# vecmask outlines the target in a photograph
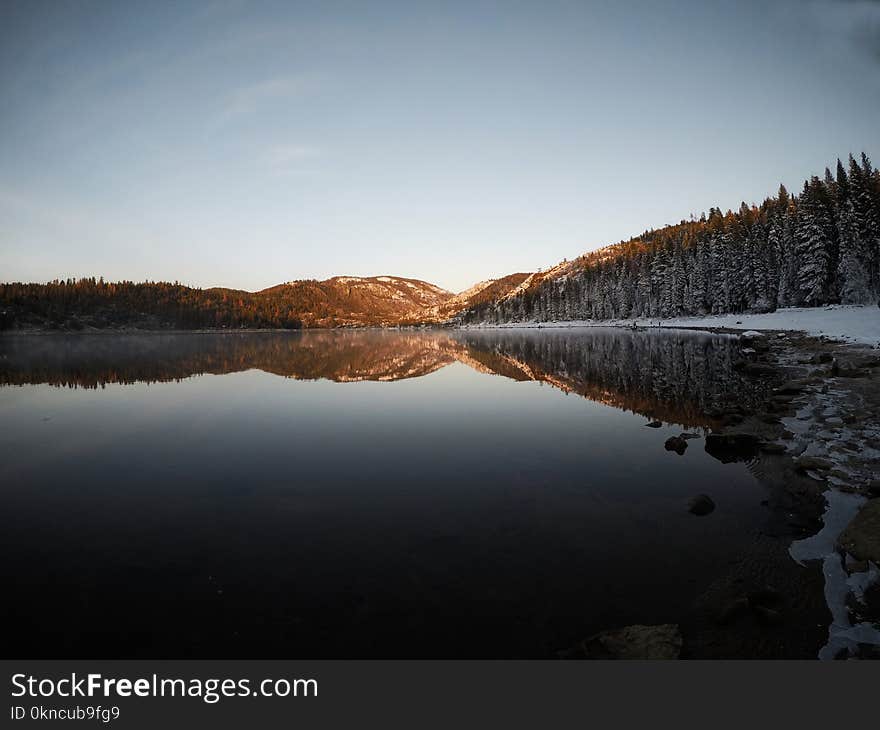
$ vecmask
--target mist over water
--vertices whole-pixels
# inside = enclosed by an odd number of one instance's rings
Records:
[[[18,588],[8,608],[11,651],[28,656],[546,657],[604,628],[635,623],[675,622],[761,524],[762,488],[744,463],[723,464],[704,451],[702,438],[693,440],[683,457],[662,448],[666,437],[712,426],[711,410],[728,402],[761,397],[731,367],[739,345],[727,336],[595,329],[546,332],[323,332],[209,335],[128,335],[8,337],[0,340],[0,494],[8,523],[2,534],[3,581]],[[688,498],[709,491],[718,508],[704,519],[687,513]],[[668,424],[658,429],[644,427],[654,417]]]

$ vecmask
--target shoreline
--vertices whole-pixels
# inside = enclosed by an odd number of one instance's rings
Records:
[[[787,614],[802,615],[801,630],[807,631],[807,615],[816,616],[816,607],[809,608],[810,596],[821,584],[827,633],[818,649],[818,658],[880,657],[880,631],[873,627],[880,619],[880,574],[875,539],[865,515],[875,515],[880,495],[876,461],[880,446],[880,424],[874,414],[880,413],[880,356],[863,346],[788,332],[739,332],[747,359],[739,366],[748,374],[778,380],[766,406],[751,413],[738,413],[711,438],[729,450],[732,457],[752,460],[757,476],[769,488],[770,530],[756,537],[754,554],[745,556],[730,574],[709,592],[701,615],[686,620],[685,633],[704,637],[689,648],[693,657],[716,657],[716,647],[730,640],[725,627],[752,611],[756,623],[786,631]],[[773,598],[763,603],[752,601],[756,591]],[[760,581],[771,576],[783,585],[757,585]],[[801,590],[801,607],[793,597]]]

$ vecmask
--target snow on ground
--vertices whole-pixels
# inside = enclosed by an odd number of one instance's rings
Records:
[[[810,560],[822,560],[825,580],[825,599],[833,619],[829,629],[828,643],[820,650],[818,657],[825,660],[836,659],[842,650],[854,654],[860,644],[880,645],[880,631],[869,622],[852,623],[847,602],[850,593],[854,594],[857,600],[863,601],[864,590],[880,578],[880,572],[874,563],[868,563],[868,569],[848,576],[836,547],[838,536],[852,519],[865,501],[865,497],[832,489],[825,493],[827,506],[823,519],[823,528],[815,535],[792,543],[789,552],[793,559],[801,565]]]
[[[523,327],[548,327],[619,326],[636,325],[691,328],[726,328],[740,330],[779,330],[802,331],[815,336],[822,335],[831,339],[880,347],[880,307],[871,305],[831,305],[826,307],[806,308],[784,308],[767,314],[732,314],[662,319],[641,318],[624,320],[579,320],[573,321],[508,323],[497,325],[479,325],[466,327],[516,328]]]

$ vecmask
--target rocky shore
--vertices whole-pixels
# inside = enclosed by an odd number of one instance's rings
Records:
[[[720,574],[676,625],[611,627],[559,655],[568,658],[880,658],[880,458],[880,352],[870,348],[792,332],[750,331],[740,334],[742,358],[733,364],[738,371],[767,385],[768,398],[758,406],[743,404],[705,414],[720,425],[705,434],[703,449],[722,461],[744,461],[767,490],[767,521],[746,551],[718,569]],[[703,520],[715,509],[709,487],[705,494],[696,495],[683,508]],[[696,444],[692,434],[684,433],[657,445],[681,455]]]

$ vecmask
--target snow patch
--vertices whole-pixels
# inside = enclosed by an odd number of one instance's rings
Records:
[[[577,320],[558,322],[524,322],[493,325],[475,325],[475,327],[500,328],[623,326],[694,328],[723,328],[746,331],[746,335],[753,336],[762,334],[759,330],[801,331],[808,334],[846,342],[880,346],[880,307],[865,305],[833,305],[827,307],[805,308],[784,308],[765,314],[728,314],[699,317],[679,317],[666,319],[644,318],[621,320]],[[528,286],[528,279],[511,292],[507,296],[512,296]]]
[[[880,631],[868,621],[852,625],[846,600],[851,592],[860,601],[867,587],[880,578],[880,573],[875,565],[870,564],[867,571],[847,576],[841,555],[837,552],[836,543],[841,532],[857,513],[866,499],[860,495],[844,493],[836,489],[831,489],[825,493],[827,505],[823,520],[823,528],[814,536],[793,542],[788,551],[797,564],[803,565],[807,560],[822,560],[825,580],[825,599],[832,617],[827,644],[820,648],[818,659],[835,659],[841,652],[854,653],[860,644],[880,645]]]

